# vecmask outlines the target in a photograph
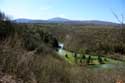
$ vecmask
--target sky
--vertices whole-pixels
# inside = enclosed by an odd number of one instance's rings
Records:
[[[125,19],[125,0],[0,0],[0,10],[9,16],[14,19],[21,18],[39,19],[43,19],[44,20],[56,17],[60,17],[69,19],[74,20],[100,20],[105,21],[118,22],[116,18],[113,14],[112,11],[121,19],[122,14],[123,15]]]

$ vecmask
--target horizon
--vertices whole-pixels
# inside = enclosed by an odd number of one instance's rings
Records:
[[[108,21],[100,20],[73,20],[65,18],[59,17],[52,17],[54,18],[44,19],[36,19],[24,18],[17,18],[12,20],[39,20],[43,21],[41,20],[45,21],[49,21],[49,20],[57,18],[62,19],[66,19],[70,21],[94,21],[107,22],[116,23],[120,24],[117,22]]]
[[[11,18],[14,19],[18,19],[22,18],[27,19],[31,19],[46,20],[57,17],[64,18],[71,20],[82,20],[80,21],[89,20],[94,20],[105,21],[119,23],[117,19],[113,14],[112,11],[115,12],[120,20],[122,20],[121,17],[121,13],[124,17],[123,16],[123,21],[124,23],[125,15],[125,1],[123,0],[116,0],[118,1],[112,0],[78,0],[68,0],[70,1],[64,0],[30,0],[10,0],[1,0],[0,3],[0,10],[6,14]]]

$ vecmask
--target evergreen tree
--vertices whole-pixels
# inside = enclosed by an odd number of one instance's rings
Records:
[[[103,64],[103,61],[101,56],[98,56],[98,60],[100,64]]]
[[[89,64],[91,61],[91,56],[89,56],[87,60],[87,64]]]
[[[82,55],[82,59],[86,59],[86,56],[84,55]]]
[[[69,58],[67,54],[64,56],[67,58]]]
[[[74,56],[76,64],[77,62],[77,54],[75,52]]]

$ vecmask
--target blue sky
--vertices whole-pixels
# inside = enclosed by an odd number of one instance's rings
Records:
[[[97,20],[108,21],[117,22],[116,18],[113,16],[112,11],[113,10],[119,17],[119,19],[122,13],[125,17],[125,0],[0,0],[0,10],[10,16],[14,18],[14,19],[19,18],[23,18],[40,19],[47,19],[55,17],[61,17],[70,19],[75,20]]]

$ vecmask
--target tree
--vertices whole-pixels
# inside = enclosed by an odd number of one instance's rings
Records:
[[[0,37],[1,39],[0,40],[4,40],[7,36],[13,36],[15,31],[15,29],[13,25],[13,24],[4,13],[0,12]]]
[[[64,56],[67,58],[69,58],[67,54]]]
[[[4,13],[0,12],[0,21],[2,21],[6,18]]]
[[[82,58],[82,59],[86,59],[86,57],[83,53]]]
[[[104,63],[101,56],[98,56],[98,61],[101,65],[102,64]]]
[[[80,59],[80,63],[82,64],[82,59]]]
[[[107,58],[104,58],[104,61],[107,62],[108,61]]]
[[[53,43],[52,44],[54,48],[59,48],[58,40],[55,38],[53,38]]]
[[[115,51],[121,54],[124,54],[125,52],[125,44],[124,46],[125,40],[125,30],[124,17],[123,13],[122,12],[120,16],[117,14],[112,10],[111,9],[112,13],[116,19],[120,24],[119,33],[117,37],[117,40],[119,40],[119,44],[120,45],[116,46]]]
[[[87,64],[90,64],[91,60],[91,56],[89,56],[87,60]]]
[[[77,62],[77,54],[75,52],[74,56],[76,64]]]
[[[9,17],[5,15],[6,14],[0,11],[0,21],[10,21]]]

